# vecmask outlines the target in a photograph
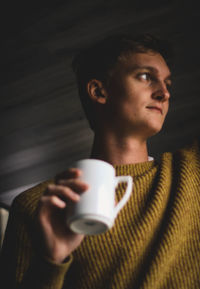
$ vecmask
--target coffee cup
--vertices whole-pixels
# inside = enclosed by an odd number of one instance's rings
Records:
[[[106,231],[112,227],[119,211],[121,210],[128,200],[131,194],[133,182],[131,176],[115,176],[115,170],[113,166],[105,161],[94,159],[83,159],[74,163],[72,167],[79,168],[82,172],[80,179],[89,185],[89,189],[80,195],[80,199],[77,203],[70,202],[67,207],[67,224],[70,229],[76,233],[88,235],[94,235],[102,233]],[[126,190],[120,201],[116,205],[115,197],[117,185],[122,182],[127,182]]]

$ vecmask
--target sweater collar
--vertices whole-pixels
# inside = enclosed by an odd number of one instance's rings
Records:
[[[139,176],[138,177],[143,175],[151,170],[156,167],[156,161],[154,160],[150,160],[152,161],[146,161],[146,162],[130,164],[120,165],[114,165],[115,170],[116,172],[116,176],[121,175],[130,175],[135,177]]]

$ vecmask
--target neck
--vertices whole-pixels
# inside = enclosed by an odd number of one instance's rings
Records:
[[[95,134],[91,155],[91,158],[95,158],[103,160],[108,162],[114,165],[127,164],[134,163],[138,163],[147,161],[148,159],[147,145],[146,140],[142,140],[133,136],[129,137],[119,138],[115,135],[110,135],[102,134]]]

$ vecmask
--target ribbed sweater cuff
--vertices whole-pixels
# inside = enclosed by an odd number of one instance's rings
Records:
[[[62,288],[65,276],[71,264],[73,259],[72,254],[64,263],[60,264],[55,263],[52,261],[46,258],[41,258],[39,257],[35,258],[34,262],[30,268],[30,269],[24,280],[22,288],[36,289],[40,288],[41,289],[60,289]],[[28,287],[26,287],[26,284],[28,284]]]
[[[61,264],[58,264],[52,261],[47,258],[43,258],[41,261],[41,268],[43,272],[44,275],[43,275],[46,280],[49,280],[49,282],[48,282],[51,287],[47,287],[50,288],[54,288],[52,289],[59,288],[58,285],[59,284],[62,282],[61,287],[63,283],[65,275],[69,268],[71,264],[73,259],[72,255],[70,255],[69,258],[67,258],[65,262]]]

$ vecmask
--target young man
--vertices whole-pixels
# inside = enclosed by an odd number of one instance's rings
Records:
[[[128,36],[115,36],[102,41],[83,52],[75,58],[73,65],[77,78],[81,100],[91,126],[94,131],[94,140],[91,157],[107,161],[115,167],[117,175],[132,175],[134,183],[134,188],[130,199],[118,216],[112,229],[103,234],[92,236],[84,236],[73,233],[66,227],[65,216],[69,200],[78,202],[81,194],[88,189],[88,185],[78,180],[81,172],[73,167],[55,178],[55,182],[46,182],[18,196],[13,203],[1,257],[2,271],[7,284],[4,288],[49,288],[58,289],[65,288],[90,289],[113,288],[117,289],[140,288],[199,288],[200,284],[200,207],[200,175],[199,150],[197,144],[174,153],[163,153],[159,163],[148,158],[147,139],[158,132],[162,127],[168,110],[170,95],[169,88],[171,83],[166,46],[160,41],[148,35],[143,35],[136,38]],[[118,200],[123,194],[123,187],[120,187],[117,194]]]

